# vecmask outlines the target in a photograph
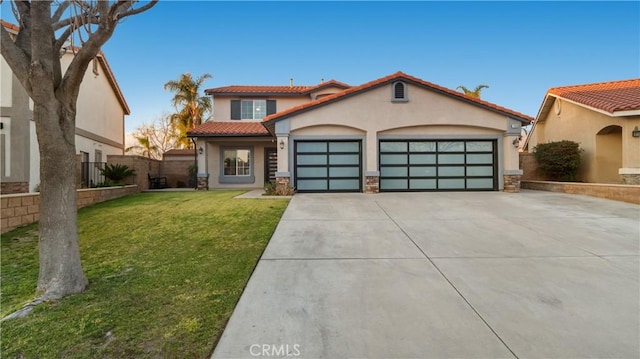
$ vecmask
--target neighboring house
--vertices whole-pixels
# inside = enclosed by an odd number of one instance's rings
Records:
[[[627,80],[579,85],[552,88],[547,91],[526,143],[526,149],[532,153],[537,144],[556,141],[569,140],[577,142],[584,151],[581,167],[578,174],[579,181],[595,183],[617,183],[640,184],[640,100],[640,79]]]
[[[528,124],[534,118],[399,72],[352,88],[334,80],[314,87],[234,86],[206,90],[214,99],[214,120],[197,127],[187,135],[197,139],[199,176],[199,185],[210,188],[261,187],[267,182],[275,180],[278,186],[292,185],[299,192],[361,192],[374,193],[380,191],[518,190],[520,175],[518,149],[521,126]]]
[[[84,186],[89,186],[98,181],[99,171],[96,165],[88,164],[106,162],[107,155],[122,155],[124,151],[124,117],[130,114],[129,108],[104,55],[99,53],[87,70],[80,88],[77,104],[75,145],[82,164],[78,181]],[[0,131],[1,169],[2,194],[9,193],[33,192],[40,182],[39,161],[39,152],[33,117],[33,103],[22,86],[12,72],[3,57],[0,61],[1,99],[0,112],[2,127]],[[60,56],[63,73],[73,59],[76,48],[68,46]],[[2,21],[3,26],[11,33],[16,34],[19,27]]]

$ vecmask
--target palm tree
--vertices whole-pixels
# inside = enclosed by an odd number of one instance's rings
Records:
[[[489,88],[489,86],[485,85],[479,85],[472,90],[467,89],[465,86],[461,85],[457,87],[457,89],[461,89],[464,94],[480,99],[481,95],[481,92],[483,88]]]
[[[187,132],[196,126],[201,124],[208,113],[212,108],[211,98],[206,96],[199,96],[200,88],[205,80],[213,77],[207,73],[194,79],[190,73],[184,73],[176,80],[169,81],[164,84],[164,89],[173,92],[174,96],[172,102],[177,112],[171,115],[171,120],[174,127],[178,130],[179,136],[179,142],[183,147],[188,148],[192,145],[186,137]]]
[[[157,155],[158,147],[152,144],[148,137],[144,136],[140,137],[133,137],[138,141],[138,145],[131,146],[125,149],[125,153],[126,152],[140,151],[144,157],[156,159]]]

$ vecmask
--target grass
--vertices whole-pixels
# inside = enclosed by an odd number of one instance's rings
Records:
[[[49,358],[65,357],[82,358],[176,357],[183,358],[203,358],[209,356],[236,304],[257,261],[273,232],[288,202],[281,199],[232,199],[241,191],[175,192],[137,194],[79,210],[79,233],[83,268],[91,283],[84,293],[41,305],[25,318],[9,320],[1,323],[1,358]],[[37,223],[3,234],[1,241],[1,316],[6,316],[34,298],[38,272]]]

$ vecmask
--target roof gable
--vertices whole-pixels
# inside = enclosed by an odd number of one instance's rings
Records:
[[[297,106],[291,108],[268,116],[263,119],[266,125],[270,125],[277,121],[333,102],[338,101],[381,86],[397,81],[404,81],[468,103],[482,107],[488,110],[501,113],[526,123],[532,122],[533,118],[523,114],[464,94],[417,78],[406,74],[402,72],[395,73],[378,79],[359,86],[349,88],[343,91]]]
[[[118,84],[103,52],[100,50],[96,57],[98,60],[106,75],[108,81],[126,116],[130,114],[130,109],[119,85]],[[20,27],[0,19],[0,25],[7,29],[11,33],[16,34],[20,31]],[[80,50],[80,47],[74,46],[63,47],[64,54],[70,54],[74,57],[76,52]],[[87,71],[91,71],[88,68]]]
[[[568,86],[550,88],[545,97],[545,101],[550,97],[557,97],[565,99],[586,107],[615,116],[624,116],[626,111],[640,111],[640,78],[635,79]],[[549,110],[543,104],[543,110]],[[546,114],[546,112],[540,114]]]

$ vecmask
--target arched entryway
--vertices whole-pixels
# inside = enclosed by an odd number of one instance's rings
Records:
[[[596,134],[595,173],[595,182],[602,183],[620,183],[620,178],[618,171],[622,166],[622,126],[611,125],[603,128]]]

